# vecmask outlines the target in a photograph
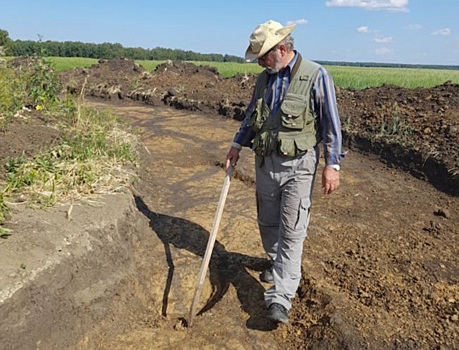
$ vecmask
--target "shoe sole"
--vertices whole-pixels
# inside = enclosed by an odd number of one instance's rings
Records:
[[[274,284],[274,279],[272,275],[271,273],[271,277],[273,278],[269,279],[264,276],[264,272],[262,272],[259,276],[260,281],[266,283]]]
[[[260,276],[260,278],[259,278],[261,282],[272,284],[274,283],[274,280],[269,280]]]
[[[284,320],[283,320],[273,317],[268,316],[268,319],[277,324],[281,323],[285,325],[289,324],[288,323],[288,319]]]

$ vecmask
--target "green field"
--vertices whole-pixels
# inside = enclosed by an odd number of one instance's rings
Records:
[[[348,66],[326,66],[327,70],[331,73],[337,86],[343,88],[351,88],[360,89],[388,84],[409,88],[425,87],[427,88],[442,84],[448,81],[459,85],[459,70],[427,69],[401,68],[350,67]],[[219,62],[191,62],[197,65],[206,65],[214,67],[225,77],[231,77],[237,74],[242,74],[259,73],[262,69],[256,64],[249,63]],[[53,63],[57,71],[78,67],[87,67],[97,63],[98,59],[84,58],[74,58],[52,57],[50,59]],[[153,71],[157,65],[166,61],[150,61],[138,60],[137,62],[149,71]]]
[[[384,84],[389,84],[409,88],[425,87],[426,88],[443,84],[448,81],[452,83],[459,84],[459,70],[424,69],[404,68],[380,68],[360,67],[326,66],[327,70],[332,74],[336,85],[342,88],[351,88],[362,89],[367,87],[380,86]]]

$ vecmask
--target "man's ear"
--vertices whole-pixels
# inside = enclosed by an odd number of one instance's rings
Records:
[[[287,53],[287,47],[285,45],[281,44],[279,46],[278,44],[278,49],[281,53],[282,57],[283,56]]]

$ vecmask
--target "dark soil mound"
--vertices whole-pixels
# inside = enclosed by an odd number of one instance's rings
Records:
[[[459,85],[446,83],[429,89],[422,88],[414,89],[407,89],[395,86],[386,85],[376,88],[371,88],[360,91],[350,90],[340,90],[338,94],[339,107],[342,120],[344,133],[348,141],[349,146],[379,154],[387,162],[401,167],[422,178],[427,179],[437,187],[447,192],[459,193],[459,124]]]

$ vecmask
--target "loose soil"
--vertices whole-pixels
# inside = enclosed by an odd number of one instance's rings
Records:
[[[348,148],[379,155],[389,166],[396,166],[428,181],[441,190],[459,196],[459,84],[446,83],[433,88],[407,89],[389,85],[361,90],[337,89],[338,107],[343,126],[344,143]],[[160,65],[152,72],[146,72],[143,68],[132,61],[124,59],[106,60],[89,68],[70,70],[61,74],[69,92],[78,92],[84,89],[86,95],[115,101],[122,100],[138,101],[155,106],[170,106],[181,109],[242,120],[253,90],[256,76],[240,74],[232,78],[224,78],[215,69],[204,66],[199,67],[181,62],[171,62]]]
[[[459,291],[457,171],[458,167],[459,85],[446,84],[430,89],[409,90],[391,86],[356,91],[338,89],[337,94],[348,153],[343,164],[341,188],[335,193],[324,198],[320,192],[320,177],[315,188],[309,236],[305,243],[302,281],[293,305],[289,326],[274,327],[266,321],[262,293],[269,286],[259,282],[258,274],[267,264],[257,233],[254,185],[253,156],[246,149],[234,175],[201,303],[202,310],[191,329],[186,327],[187,314],[201,260],[205,249],[224,175],[221,168],[226,152],[249,100],[255,77],[243,75],[224,79],[213,69],[176,62],[161,65],[152,73],[128,60],[118,59],[62,73],[67,91],[78,93],[83,86],[89,104],[97,108],[107,108],[140,130],[141,146],[140,179],[132,189],[138,212],[148,224],[144,228],[152,238],[142,256],[150,283],[146,291],[140,283],[126,284],[102,319],[94,320],[84,337],[72,345],[63,343],[67,348],[98,349],[200,348],[259,349],[459,349]],[[40,120],[40,127],[48,131],[38,132],[34,119],[20,125],[14,124],[1,136],[0,161],[27,151],[30,156],[57,141],[59,134]],[[20,232],[20,212],[13,211],[11,221]],[[41,211],[35,214],[44,220],[55,212]],[[14,235],[1,244],[15,241]],[[34,235],[23,233],[33,242]]]

